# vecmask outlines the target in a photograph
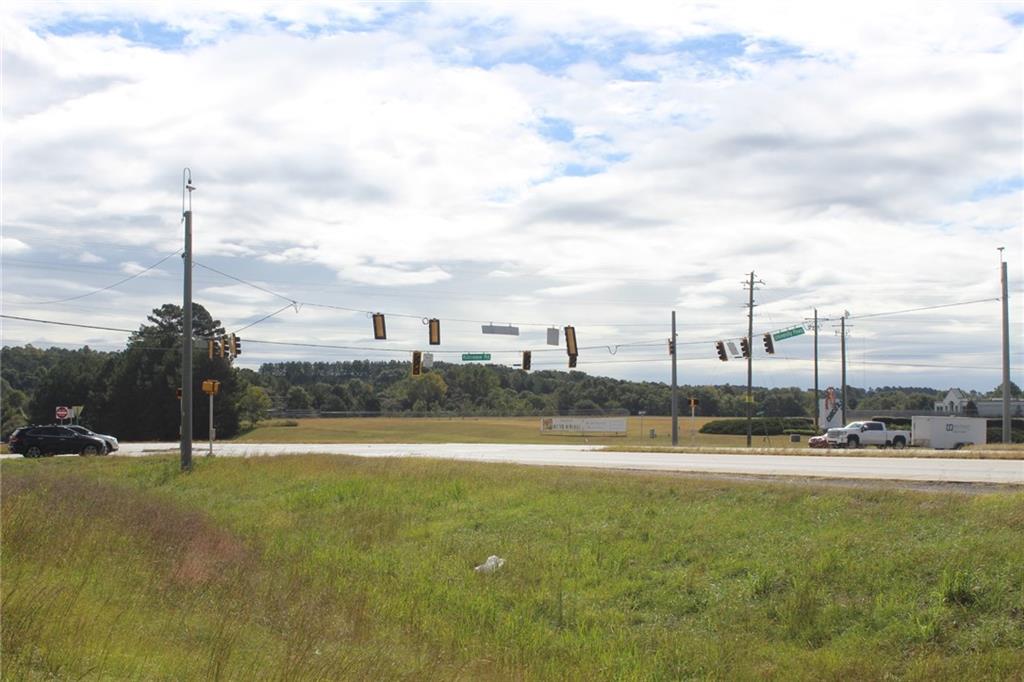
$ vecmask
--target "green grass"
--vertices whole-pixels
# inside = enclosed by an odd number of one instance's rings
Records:
[[[831,489],[803,485],[738,483],[682,477],[420,460],[298,456],[242,459],[198,459],[192,475],[179,474],[175,457],[15,460],[2,462],[2,650],[4,679],[628,679],[1014,679],[1024,666],[1024,493],[970,495]],[[491,576],[471,570],[492,553],[506,558],[506,567]]]

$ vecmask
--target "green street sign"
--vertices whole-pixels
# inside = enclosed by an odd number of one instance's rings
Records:
[[[491,353],[464,353],[461,357],[463,361],[487,361],[491,360]]]
[[[773,340],[778,341],[805,334],[805,329],[802,327],[796,327],[780,331],[773,334]]]

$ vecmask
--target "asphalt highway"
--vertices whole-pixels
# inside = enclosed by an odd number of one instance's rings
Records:
[[[849,456],[804,456],[784,455],[630,452],[604,452],[597,446],[574,445],[493,444],[277,444],[220,443],[213,445],[216,456],[246,457],[312,453],[327,454],[343,454],[366,457],[420,457],[472,461],[515,463],[529,465],[769,476],[778,476],[930,482],[1024,485],[1024,460]],[[118,456],[142,456],[178,450],[178,443],[122,443]],[[207,445],[198,442],[194,444],[193,457],[207,455]]]

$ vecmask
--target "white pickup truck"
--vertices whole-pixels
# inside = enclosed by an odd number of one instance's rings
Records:
[[[856,448],[864,446],[873,445],[880,448],[891,447],[899,449],[906,447],[911,441],[911,435],[909,431],[901,430],[889,430],[884,423],[876,421],[866,421],[862,422],[853,422],[844,427],[829,429],[826,434],[827,443],[831,447],[841,447]]]

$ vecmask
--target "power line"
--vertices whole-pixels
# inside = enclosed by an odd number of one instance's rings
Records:
[[[46,301],[26,301],[23,303],[38,305],[44,305],[62,303],[81,299],[105,291],[112,289],[136,278],[157,267],[170,258],[180,254],[182,250],[178,250],[165,256],[152,265],[130,276],[111,284],[83,294],[61,299]]]

